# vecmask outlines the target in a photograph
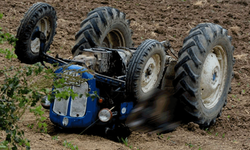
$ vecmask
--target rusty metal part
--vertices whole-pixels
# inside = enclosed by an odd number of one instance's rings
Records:
[[[167,56],[167,66],[165,70],[164,75],[162,79],[161,86],[160,88],[163,90],[169,87],[172,88],[173,88],[173,87],[172,83],[175,77],[175,73],[174,68],[177,62],[176,60],[171,57],[172,56],[167,55],[166,58]]]
[[[178,59],[178,54],[177,53],[172,47],[169,40],[164,41],[160,42],[162,43],[166,50],[167,55],[168,54],[168,50],[170,50],[171,54],[177,59]]]

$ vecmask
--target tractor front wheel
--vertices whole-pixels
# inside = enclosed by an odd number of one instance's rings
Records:
[[[163,74],[163,72],[165,67],[166,57],[164,46],[159,42],[155,40],[149,40],[144,41],[138,48],[137,48],[130,61],[126,75],[126,90],[129,96],[130,95],[135,101],[140,100],[142,100],[142,98],[146,98],[145,96],[153,89],[157,88],[159,85],[161,81]]]
[[[46,3],[38,2],[40,3],[36,3],[31,7],[29,9],[25,14],[18,29],[16,37],[19,40],[16,42],[15,53],[17,54],[18,58],[22,62],[29,64],[33,64],[39,61],[40,42],[39,38],[37,38],[34,36],[36,32],[40,31],[43,32],[46,38],[45,49],[45,51],[48,51],[51,44],[53,40],[53,38],[56,32],[56,25],[57,27],[56,20],[57,20],[56,13],[53,7]]]

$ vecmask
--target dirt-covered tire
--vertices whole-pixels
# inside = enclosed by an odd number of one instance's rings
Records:
[[[56,23],[57,18],[56,16],[56,12],[53,7],[46,3],[39,2],[34,4],[33,4],[25,14],[18,29],[16,37],[18,40],[16,44],[15,51],[18,57],[18,59],[25,63],[31,64],[35,63],[39,61],[39,57],[40,41],[38,38],[33,37],[35,32],[39,30],[43,32],[44,33],[46,37],[45,50],[48,51],[51,43],[52,43],[56,28],[57,24]]]
[[[138,47],[136,51],[133,55],[129,63],[127,72],[126,73],[126,91],[129,96],[136,101],[143,99],[141,98],[146,98],[147,94],[148,93],[153,89],[157,88],[158,87],[160,83],[162,78],[166,60],[166,55],[164,47],[161,43],[155,40],[150,39],[145,41]]]
[[[218,25],[210,23],[203,23],[198,25],[190,31],[189,35],[185,38],[183,44],[183,48],[179,51],[178,56],[179,56],[177,64],[175,67],[176,74],[175,75],[175,79],[173,83],[175,87],[176,91],[175,95],[179,98],[182,104],[185,111],[188,115],[188,121],[192,121],[197,123],[202,127],[207,127],[210,125],[215,123],[216,118],[220,116],[222,109],[226,104],[227,95],[230,88],[233,71],[233,54],[234,48],[231,43],[231,37],[227,35],[227,30]]]
[[[133,42],[131,37],[132,33],[132,31],[129,27],[129,21],[125,19],[125,14],[114,8],[108,7],[99,7],[88,13],[88,17],[84,20],[82,21],[80,27],[82,28],[75,34],[76,43],[72,50],[73,57],[79,54],[84,48],[99,47],[117,48],[120,47],[131,47],[133,46]]]

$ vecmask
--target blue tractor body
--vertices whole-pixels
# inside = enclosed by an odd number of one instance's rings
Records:
[[[54,111],[54,105],[55,101],[53,102],[52,103],[50,107],[50,120],[54,123],[64,128],[68,128],[85,127],[89,126],[90,124],[94,122],[97,117],[99,107],[97,104],[97,98],[93,99],[89,97],[87,99],[85,110],[86,108],[86,110],[82,117],[72,117],[71,113],[71,109],[73,104],[72,102],[74,101],[71,96],[68,100],[64,101],[64,103],[67,103],[66,106],[67,111],[66,114],[61,114]],[[90,73],[86,72],[84,74],[83,72],[81,77],[85,79],[90,79],[87,81],[88,89],[90,89],[89,93],[93,93],[95,90],[99,95],[99,90],[96,86],[96,81],[93,76]],[[79,70],[83,71],[86,70],[86,69],[80,66],[74,65],[72,65],[67,68],[67,69],[72,70]],[[55,71],[57,72],[54,73],[63,73],[63,69],[61,68]],[[67,126],[66,124],[63,124],[63,119],[64,121],[66,117],[68,120]],[[81,97],[84,98],[86,97]]]
[[[101,122],[98,117],[98,114],[100,110],[106,107],[98,103],[98,98],[86,97],[86,93],[83,92],[87,92],[92,95],[94,92],[98,95],[100,95],[100,91],[97,87],[97,81],[94,75],[88,72],[86,70],[84,67],[76,65],[71,65],[65,70],[80,71],[86,71],[80,75],[82,79],[86,79],[88,80],[80,85],[71,86],[75,93],[80,91],[79,95],[80,93],[84,96],[75,98],[74,101],[71,96],[66,100],[60,100],[56,99],[51,103],[50,108],[50,120],[55,124],[63,128],[85,128],[89,126],[94,123],[105,126],[109,125],[114,127],[113,123],[119,120],[119,122],[124,121],[131,111],[133,107],[133,102],[123,102],[117,103],[115,111],[112,112],[113,118],[107,122]],[[99,78],[99,82],[116,82],[103,78]],[[54,72],[58,74],[63,73],[64,69],[60,68]]]

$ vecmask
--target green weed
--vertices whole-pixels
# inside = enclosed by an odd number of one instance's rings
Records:
[[[128,139],[126,137],[125,139],[121,138],[122,141],[125,146],[128,146]]]
[[[58,140],[58,135],[56,135],[52,137],[52,140]]]
[[[167,139],[168,141],[170,138],[170,136],[168,136]]]
[[[44,122],[47,118],[43,116],[44,112],[42,109],[42,106],[41,105],[34,108],[35,109],[30,109],[30,112],[33,112],[36,117],[36,121],[38,130],[41,130],[39,131],[43,132],[47,133],[47,124]]]
[[[242,94],[245,94],[245,90],[242,90]]]
[[[186,146],[190,146],[188,147],[191,148],[195,146],[192,144],[191,143],[190,141],[190,143],[186,143]]]
[[[63,143],[63,146],[67,147],[65,148],[70,148],[72,150],[78,150],[78,146],[77,145],[73,145],[71,142],[67,142],[67,141],[66,139]]]

